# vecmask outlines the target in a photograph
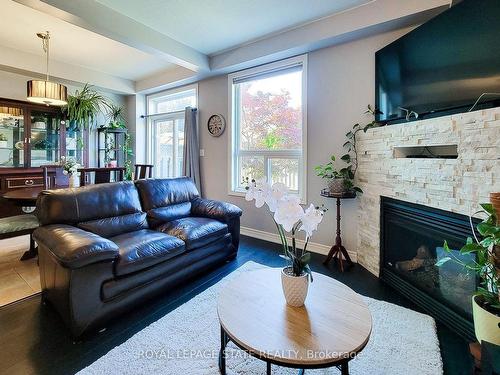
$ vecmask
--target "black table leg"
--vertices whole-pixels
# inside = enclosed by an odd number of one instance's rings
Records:
[[[222,375],[226,375],[226,351],[225,351],[227,344],[229,340],[227,335],[222,326],[221,327],[221,345],[219,355],[219,368],[220,372]]]
[[[29,250],[24,253],[20,259],[22,261],[34,258],[35,257],[38,255],[38,249],[33,238],[32,234],[30,234],[30,246]]]
[[[348,375],[349,373],[348,366],[348,362],[346,362],[341,365],[341,374],[344,375]]]

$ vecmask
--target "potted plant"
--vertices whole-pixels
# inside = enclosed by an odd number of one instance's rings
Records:
[[[89,84],[85,84],[81,90],[76,90],[75,95],[68,95],[67,104],[63,109],[69,120],[69,125],[68,130],[73,131],[79,131],[91,127],[99,113],[103,112],[104,109],[109,107],[109,104],[106,98],[99,93]]]
[[[69,180],[69,187],[71,188],[78,187],[79,185],[78,172],[78,168],[82,167],[77,163],[75,159],[62,156],[60,159],[60,164],[62,165],[63,169],[63,174],[67,175]]]
[[[466,270],[475,272],[479,276],[480,284],[472,299],[474,324],[476,337],[479,342],[486,341],[500,346],[500,225],[497,212],[493,204],[481,204],[482,210],[472,215],[482,214],[487,217],[476,226],[481,238],[476,237],[471,218],[471,226],[474,238],[468,237],[466,243],[460,250],[461,255],[476,254],[476,261],[466,262],[455,255],[445,240],[443,247],[447,255],[439,260],[435,265],[440,266],[451,260],[463,266]],[[494,193],[491,200],[498,194]]]
[[[0,148],[7,148],[8,146],[8,140],[6,136],[4,135],[6,134],[0,133]]]
[[[303,306],[307,295],[309,281],[313,281],[311,270],[309,266],[310,254],[306,251],[309,240],[312,234],[317,228],[323,217],[325,210],[311,204],[305,211],[300,204],[300,198],[296,195],[289,193],[287,187],[281,183],[276,183],[272,186],[263,179],[257,181],[253,180],[249,183],[248,178],[243,182],[247,184],[247,190],[245,198],[248,201],[255,200],[255,205],[259,208],[266,204],[273,218],[281,241],[283,252],[282,257],[288,262],[281,272],[282,286],[286,302],[291,306],[298,307]],[[305,244],[303,249],[297,248],[297,236],[299,231],[305,231]],[[290,243],[287,238],[287,231],[291,234]]]
[[[129,133],[125,134],[125,138],[123,146],[124,156],[124,160],[125,174],[124,176],[125,180],[133,180],[132,165],[132,160],[134,155],[133,152],[131,144],[131,137]]]
[[[357,134],[361,131],[365,132],[369,129],[381,125],[375,119],[375,115],[383,113],[368,104],[365,114],[372,116],[372,121],[366,125],[362,126],[358,123],[354,125],[352,129],[346,135],[347,140],[343,146],[347,152],[340,158],[346,165],[340,169],[335,169],[333,163],[337,159],[332,154],[330,162],[323,165],[316,166],[315,169],[317,175],[328,180],[328,189],[330,193],[337,194],[341,194],[346,192],[363,193],[362,189],[355,185],[355,177],[358,166],[358,155],[356,141]]]
[[[340,194],[344,193],[349,190],[349,185],[346,180],[350,177],[345,173],[345,168],[337,170],[334,165],[335,160],[336,162],[336,157],[332,155],[329,162],[325,164],[321,164],[315,167],[316,174],[320,177],[327,180],[327,184],[329,192],[333,194]],[[352,185],[351,188],[355,188]]]
[[[46,127],[46,119],[42,116],[34,116],[32,124],[33,124],[33,128],[38,129],[45,129]]]
[[[125,129],[126,127],[124,116],[123,117],[124,108],[113,103],[109,103],[108,106],[107,116],[109,120],[108,126],[104,126],[107,128],[114,129]]]

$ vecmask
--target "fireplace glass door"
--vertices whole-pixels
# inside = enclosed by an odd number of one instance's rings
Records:
[[[472,319],[472,309],[471,298],[476,289],[477,279],[474,273],[451,261],[440,267],[435,265],[438,260],[449,255],[444,252],[443,244],[445,239],[452,250],[452,255],[466,263],[474,261],[474,255],[461,255],[459,251],[464,242],[466,237],[472,235],[469,226],[467,217],[454,214],[449,215],[421,206],[394,203],[383,205],[383,268],[390,271],[439,302],[453,310],[466,319]]]

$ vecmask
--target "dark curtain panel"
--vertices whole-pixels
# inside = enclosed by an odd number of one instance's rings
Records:
[[[200,173],[200,168],[199,143],[197,125],[196,116],[197,110],[196,108],[186,107],[185,112],[185,139],[183,159],[183,175],[192,178],[201,195],[202,193]]]

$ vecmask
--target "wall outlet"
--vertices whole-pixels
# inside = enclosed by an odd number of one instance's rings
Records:
[[[205,155],[205,150],[204,149],[200,149],[200,157],[204,157]]]

